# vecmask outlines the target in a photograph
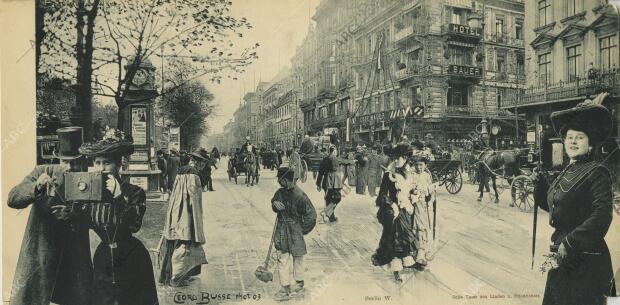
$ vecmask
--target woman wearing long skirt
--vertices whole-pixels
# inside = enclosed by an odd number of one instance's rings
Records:
[[[104,173],[106,188],[103,193],[103,202],[88,203],[83,205],[82,211],[90,220],[90,226],[102,240],[95,251],[93,260],[94,274],[92,305],[149,305],[158,304],[158,300],[153,271],[153,267],[149,253],[141,241],[132,235],[140,230],[146,209],[146,196],[143,189],[120,178],[119,171],[121,167],[122,156],[127,156],[133,153],[134,148],[132,142],[125,140],[122,132],[109,128],[100,142],[83,144],[80,148],[80,153],[88,157],[93,157],[95,171]]]
[[[190,154],[190,163],[179,170],[170,198],[164,228],[164,242],[160,251],[160,269],[159,282],[174,287],[187,286],[189,278],[200,274],[202,265],[207,263],[206,255],[202,246],[206,241],[204,235],[202,204],[202,188],[200,182],[199,171],[195,168],[196,164],[207,160],[206,151],[198,150]]]
[[[552,266],[548,273],[543,302],[544,305],[601,305],[606,303],[607,296],[615,296],[616,292],[614,284],[612,264],[609,250],[604,239],[612,220],[612,176],[606,167],[594,160],[593,156],[599,146],[609,135],[611,131],[612,121],[610,113],[601,103],[607,94],[601,94],[593,101],[588,100],[571,109],[552,113],[551,118],[554,129],[563,139],[565,152],[570,159],[570,163],[553,182],[547,191],[546,202],[539,202],[540,206],[550,213],[550,225],[556,229],[551,237]]]
[[[377,250],[372,257],[372,263],[377,266],[389,265],[397,282],[403,282],[400,273],[405,267],[413,267],[415,263],[414,257],[416,253],[416,237],[413,230],[412,217],[414,209],[409,199],[410,194],[413,189],[413,183],[411,177],[411,169],[406,158],[410,151],[408,144],[399,144],[392,153],[399,158],[388,167],[388,171],[384,174],[376,202],[378,207],[377,218],[383,227],[382,233]]]

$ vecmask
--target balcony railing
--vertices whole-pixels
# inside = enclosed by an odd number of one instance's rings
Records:
[[[416,65],[410,65],[410,66],[400,70],[395,71],[395,79],[398,80],[403,80],[413,76],[416,75],[420,74],[422,72],[422,68],[420,66]]]
[[[524,99],[517,105],[522,106],[562,100],[567,100],[586,97],[601,92],[606,91],[614,95],[618,95],[619,70],[613,70],[601,73],[599,77],[588,78],[583,76],[577,77],[570,81],[562,81],[555,83],[533,87],[525,89]]]
[[[486,34],[485,37],[485,42],[490,42],[502,44],[519,47],[524,47],[524,40],[511,37],[506,34],[501,34],[503,33],[497,34]]]
[[[394,36],[394,40],[395,42],[399,42],[410,36],[414,34],[414,31],[413,26],[409,25],[411,26],[406,26],[403,28],[397,31]]]

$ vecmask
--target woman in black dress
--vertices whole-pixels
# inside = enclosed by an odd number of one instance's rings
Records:
[[[122,157],[133,153],[133,143],[124,139],[121,132],[109,129],[101,142],[83,144],[80,148],[80,153],[86,156],[94,158],[94,165],[95,171],[103,173],[105,187],[103,191],[103,201],[84,204],[82,212],[90,220],[90,226],[102,240],[95,252],[93,260],[94,271],[93,300],[93,305],[149,305],[158,304],[158,300],[152,264],[149,253],[140,240],[131,235],[141,229],[142,219],[146,210],[146,196],[143,189],[120,178],[119,173]]]
[[[551,237],[551,251],[556,253],[557,265],[549,271],[543,301],[544,305],[587,305],[605,304],[606,296],[615,296],[615,290],[611,260],[609,250],[604,239],[612,220],[612,184],[610,171],[592,157],[597,147],[610,135],[612,120],[608,110],[599,103],[606,97],[605,93],[593,101],[588,100],[571,109],[552,113],[551,118],[554,129],[562,136],[565,151],[570,159],[570,163],[551,184],[547,192],[546,201],[542,200],[539,205],[550,213],[550,225],[556,229]]]

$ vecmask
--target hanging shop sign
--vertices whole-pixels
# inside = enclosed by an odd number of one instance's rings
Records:
[[[385,122],[393,120],[393,119],[411,117],[417,115],[423,115],[424,111],[424,107],[420,106],[415,106],[413,107],[409,107],[393,110],[386,111],[378,113],[367,115],[355,117],[352,120],[352,124],[360,124],[380,122],[382,121]]]
[[[457,34],[458,34],[477,37],[481,37],[481,32],[480,28],[473,28],[465,25],[457,24],[449,24],[448,28],[450,32]]]
[[[476,77],[480,77],[481,75],[481,69],[478,67],[472,66],[450,65],[447,68],[447,69],[446,73],[456,75],[458,75]]]

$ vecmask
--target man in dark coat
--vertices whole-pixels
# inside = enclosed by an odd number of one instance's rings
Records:
[[[317,191],[325,190],[325,209],[321,213],[321,217],[328,217],[329,222],[335,222],[338,220],[334,213],[337,205],[341,200],[342,178],[339,161],[338,162],[336,147],[332,145],[330,148],[330,154],[322,159],[319,169],[319,173],[316,181]]]
[[[366,150],[365,152],[365,147],[359,146],[357,148],[357,152],[355,156],[356,164],[355,173],[356,171],[356,193],[364,195],[367,183],[367,179],[368,171],[367,173],[369,159]]]
[[[162,192],[167,192],[168,187],[167,174],[167,161],[164,156],[164,152],[162,150],[158,150],[157,155],[157,165],[158,169],[162,172],[159,175],[159,180],[160,188]]]
[[[383,154],[383,150],[381,146],[377,146],[374,151],[369,157],[368,167],[367,174],[367,182],[369,193],[373,197],[377,195],[376,192],[377,189],[380,185],[383,174],[383,168],[386,168],[388,165],[388,158]]]
[[[171,154],[170,155],[167,169],[168,187],[168,191],[172,190],[177,173],[181,165],[181,160],[179,154],[180,153],[174,148],[170,150]]]
[[[46,305],[52,302],[59,304],[90,304],[93,270],[90,252],[88,228],[88,224],[73,213],[72,205],[64,203],[64,173],[68,171],[85,171],[85,160],[77,151],[82,142],[82,127],[67,127],[58,130],[59,140],[59,151],[54,154],[60,161],[60,165],[39,165],[19,184],[10,191],[8,198],[8,206],[15,209],[23,209],[31,206],[30,214],[23,238],[10,298],[10,305]]]
[[[294,294],[303,292],[304,288],[303,265],[303,258],[307,251],[304,236],[312,231],[316,224],[316,212],[312,203],[308,197],[296,184],[294,170],[284,167],[278,169],[277,177],[281,188],[277,190],[272,199],[272,209],[277,215],[277,221],[274,236],[274,244],[277,251],[277,265],[276,270],[278,270],[280,282],[282,288],[275,296],[276,300],[286,300],[291,298]],[[293,278],[296,284],[291,288]]]

